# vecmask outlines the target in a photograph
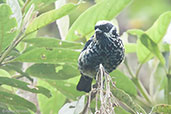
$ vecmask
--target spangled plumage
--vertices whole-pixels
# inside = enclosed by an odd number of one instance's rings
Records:
[[[78,61],[79,69],[81,73],[81,78],[77,86],[77,90],[82,91],[89,92],[91,89],[92,78],[95,78],[97,72],[99,68],[99,65],[102,64],[105,69],[109,74],[111,72],[123,61],[124,57],[124,47],[121,40],[118,36],[116,29],[113,25],[113,24],[107,21],[101,21],[97,23],[95,27],[95,33],[85,45],[84,49],[82,51],[79,56]]]

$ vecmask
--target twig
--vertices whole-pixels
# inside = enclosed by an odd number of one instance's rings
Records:
[[[111,83],[113,87],[115,87],[114,82],[113,84],[112,79],[108,73],[107,74],[103,66],[101,64],[99,67],[99,71],[97,72],[96,79],[96,83],[93,89],[90,91],[89,96],[87,100],[87,102],[84,108],[84,109],[81,114],[88,114],[88,112],[90,108],[90,104],[93,99],[96,98],[95,114],[114,114],[114,105],[115,107],[117,103],[115,97],[113,96],[111,91],[110,90],[110,85]],[[101,103],[100,107],[98,109],[98,101],[102,102]],[[106,80],[104,83],[104,79]]]
[[[95,97],[97,93],[97,91],[98,90],[94,89],[91,91],[90,92],[88,96],[86,104],[82,112],[80,113],[83,114],[88,114],[88,112],[90,108],[90,104],[91,102]]]
[[[21,37],[23,33],[21,31],[19,34],[14,40],[11,44],[7,49],[7,51],[6,49],[0,58],[0,65],[1,65],[3,61],[6,57],[16,45],[15,45],[17,40]]]

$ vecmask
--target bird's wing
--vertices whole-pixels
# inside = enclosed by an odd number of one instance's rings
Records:
[[[93,40],[93,36],[94,37],[93,35],[86,43],[82,51],[86,50],[87,48]]]

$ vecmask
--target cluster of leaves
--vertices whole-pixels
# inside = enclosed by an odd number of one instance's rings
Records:
[[[22,0],[2,0],[0,6],[0,52],[0,113],[32,113],[37,111],[36,105],[29,101],[19,96],[16,92],[19,89],[31,92],[37,94],[39,107],[40,111],[45,114],[50,113],[62,113],[68,110],[71,114],[71,110],[76,108],[68,109],[70,108],[63,108],[59,111],[61,107],[66,101],[75,100],[84,93],[76,91],[75,87],[78,80],[79,72],[77,68],[77,59],[81,50],[83,47],[82,43],[74,42],[82,39],[89,38],[93,33],[95,23],[100,20],[113,20],[120,12],[132,0],[97,0],[95,5],[89,8],[79,16],[70,28],[66,36],[65,40],[60,40],[56,38],[42,37],[36,37],[37,31],[41,28],[59,19],[68,15],[81,4],[81,2],[77,4],[68,3],[59,8],[51,10],[40,15],[36,16],[39,9],[55,2],[57,0],[26,0],[25,4]],[[162,113],[170,113],[171,111],[171,100],[170,92],[171,82],[171,70],[169,64],[165,66],[169,61],[168,57],[163,55],[162,53],[169,54],[170,45],[162,43],[162,39],[166,33],[168,27],[171,20],[171,12],[166,12],[159,17],[152,27],[146,31],[138,30],[128,30],[127,33],[137,36],[137,43],[125,43],[126,54],[136,53],[140,64],[136,74],[132,73],[126,60],[125,65],[132,77],[131,79],[123,73],[118,70],[111,73],[111,76],[115,77],[114,80],[118,89],[112,91],[115,97],[129,108],[132,113],[147,113],[140,106],[140,105],[146,108],[150,108],[153,106],[151,113],[155,112]],[[154,70],[155,74],[159,70],[165,71],[162,75],[164,81],[158,81],[159,85],[154,94],[149,95],[144,88],[138,78],[139,72],[143,64],[148,62],[150,60],[154,60],[154,62],[159,61]],[[161,90],[165,90],[165,104],[161,105],[156,105],[157,103],[153,101],[152,97]],[[19,80],[17,80],[22,77],[25,77],[32,81],[32,77],[37,77],[37,85],[32,86],[30,83]],[[131,113],[120,107],[116,107],[114,111],[118,114],[127,114]],[[27,63],[32,63],[32,65],[23,70],[23,66]],[[63,3],[62,0],[58,0],[58,4]],[[142,100],[136,99],[140,97]],[[138,102],[134,101],[135,98]],[[63,18],[65,22],[67,20]]]

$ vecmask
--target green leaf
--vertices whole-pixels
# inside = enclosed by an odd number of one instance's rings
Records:
[[[139,63],[140,62],[141,63],[145,63],[146,62],[153,57],[153,56],[147,48],[141,43],[140,39],[141,35],[145,33],[145,32],[139,29],[131,29],[127,31],[128,34],[129,32],[129,34],[137,36],[138,40],[137,38],[137,42],[136,47],[133,47],[131,48],[130,50],[131,52],[131,49],[133,50],[133,49],[134,48],[135,51],[136,50],[137,55]],[[125,45],[125,49],[127,53],[127,48]]]
[[[22,89],[28,91],[35,93],[40,93],[48,97],[51,97],[50,91],[47,89],[43,87],[39,86],[33,87],[27,83],[19,80],[5,77],[0,77],[0,84],[3,84],[8,85],[13,87]]]
[[[26,34],[33,32],[49,24],[62,17],[68,14],[74,9],[78,6],[79,5],[77,5],[70,3],[68,4],[67,4],[60,8],[56,10],[52,10],[48,12],[44,13],[38,17],[34,19],[32,23],[28,25],[27,29],[26,30]]]
[[[140,38],[141,43],[152,53],[158,58],[163,65],[165,64],[165,60],[161,53],[160,52],[160,51],[157,44],[152,40],[150,38],[147,34],[142,34]]]
[[[0,74],[1,76],[10,77],[10,75],[6,70],[0,69]]]
[[[27,73],[23,72],[22,68],[20,67],[22,66],[18,66],[19,62],[18,64],[16,63],[10,63],[6,65],[1,68],[8,70],[6,69],[8,69],[12,71],[17,71],[14,73],[18,72],[16,73],[21,73],[19,74],[27,78],[31,81],[33,81],[33,80]],[[3,75],[2,74],[2,76],[3,76]]]
[[[136,104],[130,96],[122,90],[115,88],[113,89],[112,90],[112,94],[120,101],[125,104],[126,104],[126,106],[130,108],[134,113],[135,114],[139,113],[140,114],[146,114],[146,112],[137,104]]]
[[[170,45],[166,43],[161,43],[159,46],[159,48],[161,51],[162,52],[170,52]]]
[[[132,35],[135,35],[140,37],[140,36],[145,32],[139,29],[131,29],[126,32]]]
[[[47,38],[43,37],[41,38],[32,38],[24,40],[24,42],[31,44],[34,46],[39,47],[55,48],[63,48],[78,49],[82,49],[83,47],[84,46],[80,43],[75,42],[63,41],[59,39],[53,38]]]
[[[126,43],[128,44],[124,44],[125,49],[125,53],[135,53],[136,52],[137,44],[133,43]]]
[[[9,107],[12,111],[14,114],[32,114],[30,110],[24,107],[22,107],[15,105],[17,106],[11,105],[13,106],[10,105]]]
[[[77,66],[69,64],[65,64],[59,65],[61,64],[56,65],[52,64],[36,64],[32,65],[32,66],[28,68],[26,72],[31,75],[39,78],[49,79],[56,80],[64,80],[80,75],[79,71],[77,67]]]
[[[156,21],[151,28],[150,28],[145,32],[151,39],[151,40],[157,44],[160,43],[160,42],[164,36],[171,21],[171,12],[169,11],[170,12],[166,12],[159,17]],[[137,53],[138,59],[141,63],[145,63],[146,62],[153,57],[152,53],[147,49],[146,48],[140,41],[139,39],[137,42]],[[161,59],[163,63],[162,56],[161,58]]]
[[[61,49],[63,48],[56,49],[40,48],[37,48],[27,51],[15,59],[14,61],[21,62],[26,62],[43,63],[49,63],[54,64],[63,63],[76,64],[77,62],[78,57],[80,53],[80,52],[74,50],[68,49]]]
[[[83,92],[80,92],[76,90],[76,85],[68,82],[67,81],[63,81],[62,80],[58,81],[48,81],[48,83],[54,87],[68,98],[71,99],[76,100],[76,98],[84,94]]]
[[[129,79],[128,76],[127,76],[118,70],[116,70],[111,73],[109,74],[113,77],[115,77],[113,79],[115,83],[116,81],[116,87],[123,90],[130,95],[134,96],[138,95],[137,94],[136,88],[133,82],[131,82],[133,81]]]
[[[7,3],[11,8],[13,13],[13,17],[15,17],[18,24],[18,28],[19,30],[22,20],[22,14],[20,6],[18,2],[18,0],[8,0],[6,1]]]
[[[14,94],[4,92],[0,91],[0,103],[4,103],[8,105],[11,105],[23,107],[27,108],[33,111],[34,112],[36,112],[37,108],[36,110],[36,106],[32,103],[28,101],[21,97]]]
[[[115,114],[132,114],[128,112],[121,107],[120,106],[116,106],[115,108],[114,106]]]
[[[74,41],[79,39],[80,37],[82,38],[93,32],[94,28],[95,25],[97,21],[102,20],[110,20],[114,18],[131,0],[104,0],[89,8],[83,13],[79,16],[77,20],[74,22],[69,31],[67,35],[66,40]]]
[[[26,12],[27,11],[33,3],[35,5],[35,9],[38,10],[40,10],[48,6],[49,5],[50,5],[57,0],[31,0],[26,8]]]
[[[47,114],[51,113],[53,114],[57,114],[60,108],[62,107],[66,100],[66,97],[58,91],[57,92],[56,88],[53,87],[46,82],[41,80],[38,80],[38,85],[40,86],[44,86],[50,90],[52,94],[52,97],[51,98],[47,98],[43,96],[40,94],[38,96],[38,101],[41,113],[43,114]]]
[[[171,114],[171,105],[165,104],[161,104],[154,106],[152,109],[152,110],[150,114],[154,113],[165,114]]]
[[[152,55],[149,50],[141,43],[140,39],[138,39],[137,42],[137,50],[136,51],[138,59],[140,63],[144,63],[151,59],[153,57],[153,53]]]
[[[16,28],[15,28],[17,25],[16,19],[15,18],[11,18],[12,12],[9,6],[4,4],[0,4],[0,18],[1,16],[0,21],[0,34],[1,32],[0,37],[0,53],[4,51],[11,43],[15,37],[16,35]]]
[[[163,13],[155,22],[151,28],[146,31],[146,32],[154,42],[158,44],[162,39],[166,33],[167,30],[169,25],[171,22],[171,11],[170,11]]]

